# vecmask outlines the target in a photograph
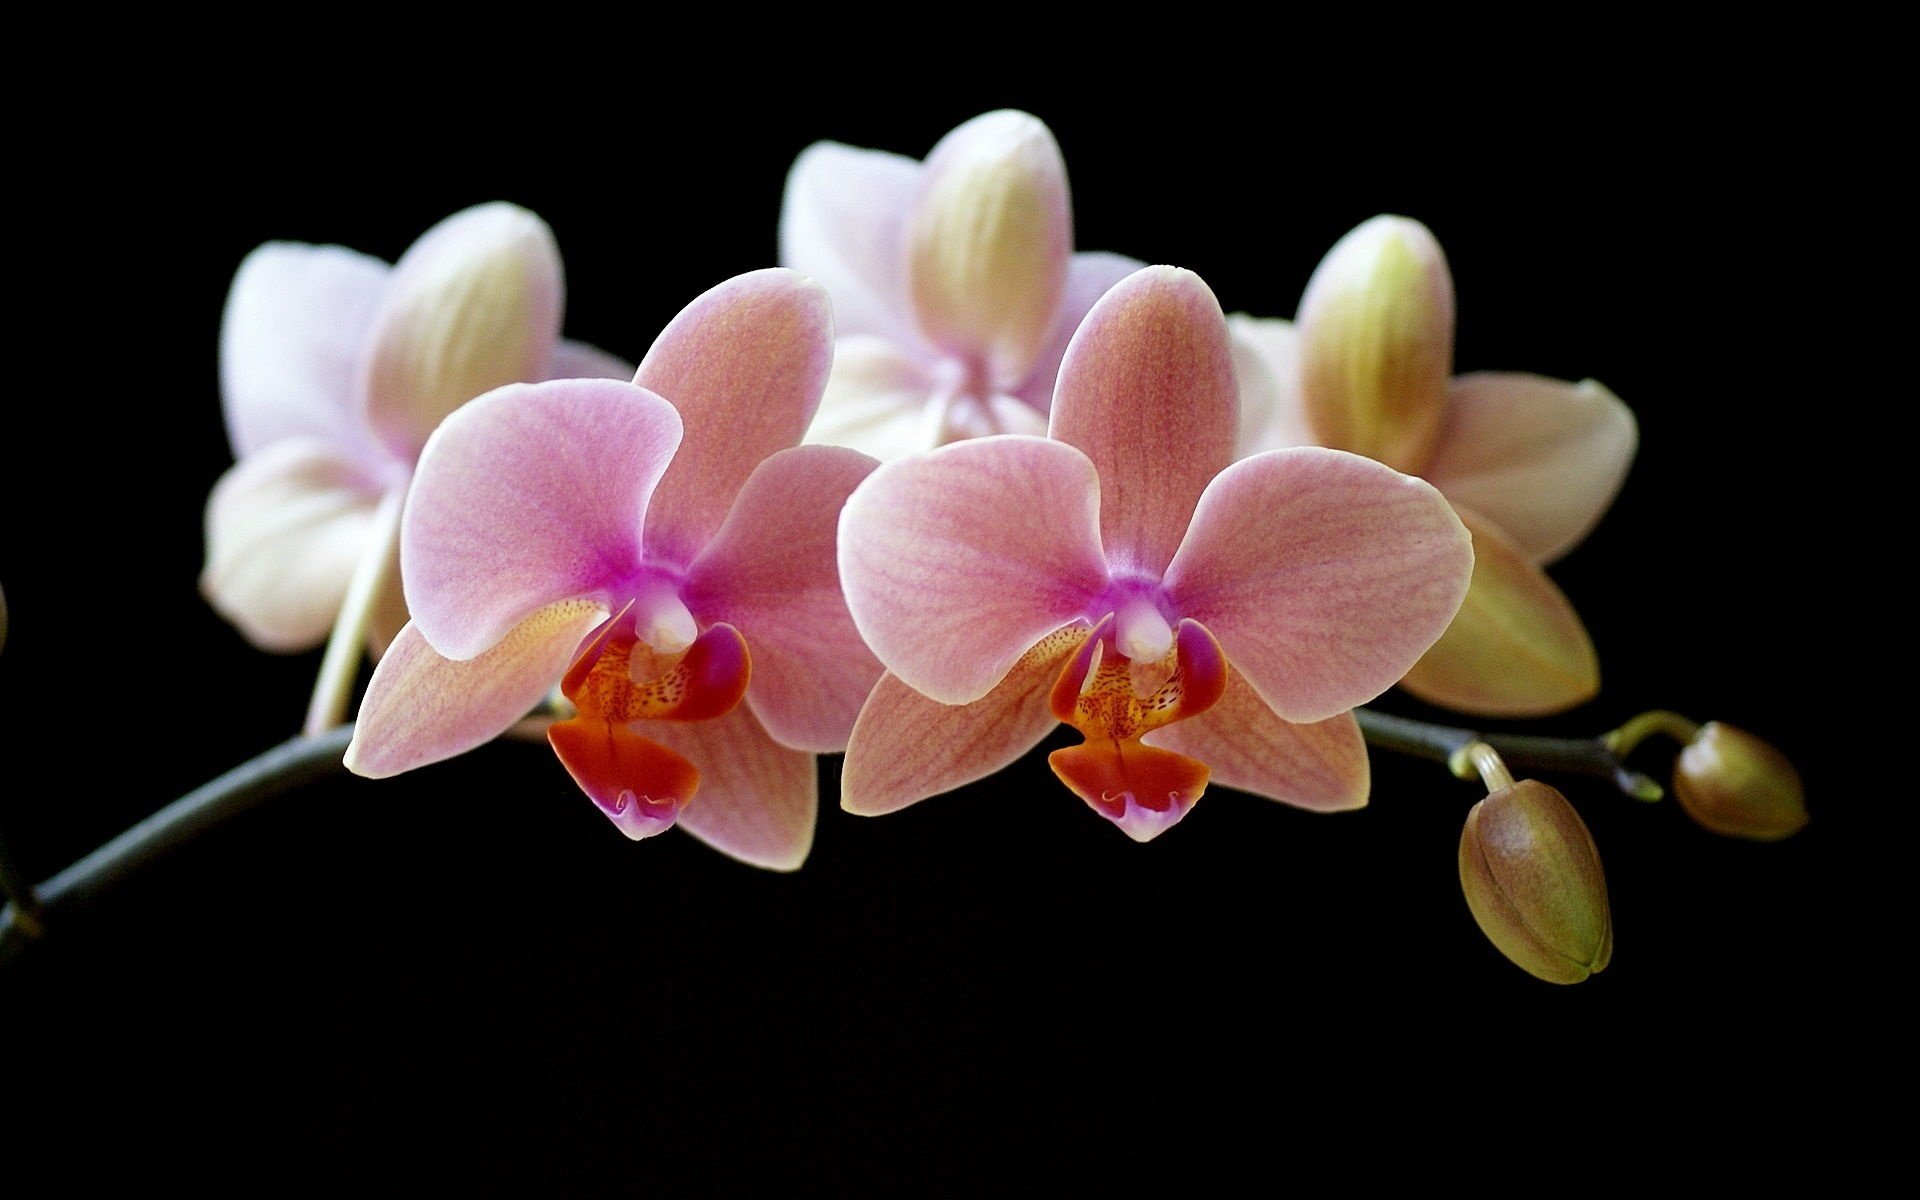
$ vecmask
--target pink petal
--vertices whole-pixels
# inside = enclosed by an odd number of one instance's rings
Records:
[[[354,570],[374,538],[374,517],[383,489],[334,444],[308,437],[282,439],[248,456],[222,476],[209,497],[206,513],[207,560],[199,584],[208,601],[257,647],[292,653],[324,642],[338,614]]]
[[[1060,363],[1073,336],[1094,304],[1112,287],[1147,264],[1127,256],[1105,252],[1075,253],[1069,261],[1065,286],[1048,339],[1037,356],[1029,375],[1015,390],[1016,394],[1041,413],[1049,412]]]
[[[402,524],[401,550],[407,602],[422,637],[449,658],[470,658],[486,649],[533,611],[568,596],[599,595],[637,570],[641,560],[639,532],[651,496],[679,441],[680,422],[671,405],[645,389],[608,380],[563,380],[503,387],[469,404],[447,419],[424,450]]]
[[[1432,485],[1353,454],[1308,447],[1266,452],[1233,464],[1206,489],[1188,533],[1165,576],[1165,588],[1179,614],[1203,622],[1224,646],[1231,664],[1279,716],[1300,723],[1320,721],[1363,703],[1393,685],[1446,628],[1466,592],[1473,560],[1469,534]]]
[[[617,356],[584,342],[562,339],[555,345],[547,363],[542,379],[601,378],[631,382],[635,374],[635,367]]]
[[[822,141],[803,151],[787,178],[779,227],[780,263],[814,278],[831,295],[835,325],[841,335],[877,334],[903,345],[917,342],[905,300],[904,228],[922,173],[921,163],[898,155]]]
[[[1610,391],[1592,379],[1576,384],[1522,373],[1473,373],[1453,380],[1439,447],[1424,475],[1450,498],[1483,514],[1517,542],[1536,563],[1550,563],[1577,545],[1600,519],[1620,488],[1637,448],[1637,424],[1631,411]]]
[[[862,709],[848,746],[842,773],[842,808],[866,816],[883,815],[997,772],[1036,746],[1057,723],[1048,700],[1062,664],[1087,637],[1088,627],[1082,622],[1050,634],[1030,649],[988,694],[966,705],[946,705],[922,695],[890,673],[882,676]]]
[[[253,251],[240,265],[227,299],[221,330],[220,375],[227,430],[236,454],[243,457],[271,443],[287,437],[312,436],[340,445],[372,450],[355,417],[364,343],[390,272],[385,262],[339,247],[270,242]]]
[[[906,231],[908,289],[918,327],[928,341],[956,359],[976,364],[994,386],[1008,388],[1027,378],[1050,332],[1062,297],[1073,240],[1065,167],[1057,144],[1044,123],[1026,113],[1003,109],[971,119],[947,134],[930,153]]]
[[[746,638],[753,665],[746,700],[776,742],[817,753],[843,750],[861,706],[882,670],[854,626],[841,590],[836,558],[838,521],[847,496],[878,464],[863,454],[839,447],[807,446],[777,453],[763,462],[748,479],[719,533],[692,565],[680,596],[702,622],[729,622]]]
[[[383,778],[461,754],[498,736],[538,705],[563,676],[585,636],[609,615],[603,605],[589,599],[569,599],[541,608],[513,627],[486,653],[465,661],[447,660],[434,651],[415,625],[405,626],[376,666],[358,715],[354,737],[344,760],[349,770],[369,778]]]
[[[1228,318],[1240,391],[1241,417],[1237,451],[1239,458],[1267,450],[1317,444],[1303,406],[1300,388],[1297,328],[1291,322],[1236,314]]]
[[[700,295],[666,326],[641,364],[634,382],[667,398],[678,411],[685,428],[683,442],[648,509],[645,541],[650,553],[688,563],[717,531],[741,486],[765,457],[798,444],[812,419],[824,387],[833,354],[831,306],[820,286],[791,270],[768,269],[737,276]]]
[[[816,414],[805,436],[808,442],[850,447],[884,461],[944,444],[932,402],[933,382],[922,363],[883,337],[862,335],[841,337],[835,342],[833,366]]]
[[[1149,267],[1118,283],[1095,304],[1065,353],[1052,409],[1050,436],[1084,451],[1097,467],[1101,492],[1101,535],[1116,570],[1159,576],[1179,545],[1196,502],[1210,479],[1233,460],[1238,419],[1237,386],[1226,322],[1211,291],[1196,274],[1173,267]]]
[[[548,228],[535,214],[506,203],[491,203],[454,214],[423,235],[398,262],[372,328],[364,418],[392,453],[409,462],[416,458],[429,435],[450,412],[480,394],[509,383],[542,378],[561,324],[562,284],[559,254]]]
[[[1239,673],[1234,672],[1220,702],[1196,716],[1167,725],[1146,735],[1143,741],[1201,761],[1211,768],[1213,782],[1320,812],[1364,807],[1371,784],[1366,746],[1351,712],[1310,724],[1295,724],[1278,717],[1258,696]]]
[[[637,731],[684,756],[698,768],[701,782],[692,800],[679,814],[679,826],[723,853],[754,866],[788,872],[802,865],[812,844],[818,806],[818,782],[815,756],[783,746],[772,739],[745,705],[718,719],[688,722],[656,721],[639,723]]]
[[[1003,436],[960,442],[930,453],[882,465],[851,495],[840,522],[839,547],[841,578],[855,623],[882,663],[908,685],[942,703],[962,704],[984,697],[1040,638],[1080,616],[1109,582],[1098,532],[1100,489],[1091,461],[1069,446],[1033,437]]]
[[[1473,536],[1475,554],[1471,587],[1448,629],[1401,681],[1401,687],[1432,704],[1484,716],[1529,717],[1561,712],[1593,698],[1600,688],[1599,661],[1586,629],[1568,599],[1504,532],[1487,519],[1456,503],[1456,512]]]
[[[1437,439],[1451,373],[1455,318],[1453,285],[1444,255],[1432,232],[1415,220],[1381,215],[1363,223],[1337,242],[1314,272],[1298,309],[1302,396],[1319,444],[1367,455],[1403,471],[1423,473]]]

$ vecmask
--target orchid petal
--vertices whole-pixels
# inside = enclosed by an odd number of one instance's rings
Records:
[[[637,727],[642,734],[687,758],[700,772],[699,790],[679,815],[678,826],[725,854],[754,866],[788,872],[802,865],[812,844],[818,808],[818,779],[814,755],[781,745],[769,736],[747,706],[742,706],[716,720],[689,722],[646,722]]]
[[[1015,390],[1016,395],[1042,414],[1049,412],[1060,365],[1071,339],[1095,303],[1124,278],[1149,265],[1127,256],[1105,252],[1076,253],[1069,259],[1065,286],[1049,337],[1034,361],[1033,370]]]
[[[1631,411],[1610,391],[1592,379],[1576,384],[1520,373],[1473,373],[1452,381],[1448,412],[1434,459],[1423,473],[1450,498],[1481,513],[1512,538],[1535,563],[1550,563],[1576,546],[1600,519],[1620,488],[1637,448],[1637,424]]]
[[[679,442],[680,420],[669,403],[640,387],[608,380],[564,380],[499,388],[449,416],[424,450],[402,524],[401,550],[407,602],[422,636],[448,658],[472,658],[533,611],[568,596],[599,595],[637,570],[641,560],[639,533],[651,496]]]
[[[831,295],[836,328],[841,335],[881,335],[899,343],[917,340],[906,318],[904,248],[906,223],[922,174],[921,164],[904,156],[822,141],[801,152],[787,177],[779,227],[780,263],[815,279]]]
[[[861,335],[837,339],[831,371],[814,419],[805,436],[806,442],[851,447],[883,461],[930,449],[942,443],[931,413],[932,380],[923,364],[879,336]]]
[[[1256,318],[1236,313],[1228,318],[1240,391],[1241,415],[1238,443],[1239,458],[1272,449],[1317,444],[1304,409],[1299,376],[1299,337],[1296,325],[1284,320]]]
[[[1098,532],[1100,487],[1092,462],[1072,447],[1042,439],[1009,435],[959,442],[930,453],[882,465],[851,496],[840,520],[839,551],[841,575],[853,621],[883,664],[910,686],[943,703],[964,704],[988,694],[1041,637],[1079,616],[1109,582]]]
[[[1237,671],[1230,676],[1222,701],[1200,714],[1153,730],[1143,741],[1198,760],[1211,768],[1213,782],[1318,812],[1362,808],[1368,800],[1371,774],[1364,740],[1350,712],[1307,725],[1287,722],[1272,711]]]
[[[1353,454],[1311,447],[1264,452],[1231,465],[1208,487],[1163,583],[1177,611],[1208,626],[1225,649],[1232,665],[1280,717],[1298,723],[1318,722],[1369,700],[1397,681],[1446,628],[1466,591],[1473,560],[1469,533],[1432,485]]]
[[[686,427],[681,447],[659,485],[647,514],[645,542],[650,553],[685,564],[692,559],[720,526],[743,483],[765,457],[799,443],[816,410],[833,355],[831,306],[823,288],[795,272],[777,268],[751,272],[725,281],[689,303],[662,331],[640,366],[634,382],[669,399]]]
[[[1380,216],[1363,223],[1335,244],[1312,275],[1298,311],[1302,393],[1316,443],[1369,456],[1403,471],[1422,473],[1434,447],[1445,408],[1454,334],[1454,292],[1444,254],[1429,229],[1403,217]]]
[[[1593,698],[1599,691],[1599,662],[1588,634],[1569,600],[1496,524],[1456,503],[1455,511],[1473,536],[1475,554],[1471,585],[1454,621],[1400,683],[1407,691],[1433,704],[1483,716],[1526,717],[1557,713]]]
[[[429,435],[450,412],[477,396],[504,384],[541,378],[561,324],[562,284],[559,255],[548,227],[535,214],[509,204],[492,203],[465,210],[439,223],[420,238],[397,263],[373,327],[364,404],[366,421],[392,453],[409,462],[416,458]]]
[[[929,155],[907,230],[908,282],[916,321],[926,339],[959,359],[981,362],[994,384],[1008,387],[1026,378],[1048,337],[1063,294],[1073,239],[1065,167],[1058,145],[1044,123],[1026,113],[1003,109],[971,119],[947,134]]]
[[[341,247],[269,242],[250,253],[237,271],[224,309],[220,346],[221,387],[228,435],[237,455],[244,457],[282,438],[309,436],[370,451],[355,418],[364,343],[391,269],[382,261]]]
[[[890,673],[882,675],[860,712],[850,740],[842,772],[842,808],[862,816],[883,815],[992,774],[1013,763],[1046,736],[1056,723],[1048,700],[1062,663],[1088,636],[1088,626],[1080,622],[1051,633],[1030,648],[998,684],[983,697],[965,705],[946,705],[925,696]]]
[[[404,628],[375,668],[363,700],[345,762],[349,770],[370,778],[383,778],[461,754],[498,736],[541,702],[566,671],[584,637],[609,616],[605,607],[591,599],[573,598],[541,608],[513,627],[487,652],[467,661],[453,661],[438,654],[413,623]]]
[[[366,476],[354,459],[332,444],[302,436],[278,441],[248,456],[222,476],[209,497],[206,513],[207,560],[199,584],[208,601],[252,643],[265,650],[289,652],[311,648],[325,640],[340,610],[356,567],[374,540],[374,517],[381,495],[380,484]]]
[[[618,356],[584,342],[562,339],[555,345],[547,363],[542,379],[593,378],[615,379],[625,382],[632,382],[636,368]]]
[[[836,558],[838,518],[847,497],[878,465],[864,454],[838,447],[810,446],[780,452],[765,460],[746,481],[723,527],[690,568],[681,596],[700,620],[731,623],[746,638],[753,662],[746,700],[774,740],[794,748],[818,752],[843,751],[859,710],[882,670],[852,622],[840,585]]]
[[[1148,267],[1114,286],[1095,304],[1065,352],[1052,409],[1050,436],[1084,451],[1097,467],[1101,485],[1101,535],[1116,568],[1157,576],[1173,556],[1206,483],[1233,460],[1238,419],[1237,386],[1226,323],[1215,297],[1198,275],[1175,267]]]

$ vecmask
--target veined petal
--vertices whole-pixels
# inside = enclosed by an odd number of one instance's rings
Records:
[[[1316,444],[1301,398],[1298,329],[1292,322],[1233,313],[1228,319],[1240,392],[1241,412],[1237,453],[1241,457],[1273,449]]]
[[[768,458],[750,475],[720,531],[691,567],[680,595],[700,620],[732,624],[745,637],[753,660],[746,700],[774,740],[794,748],[817,752],[843,751],[861,706],[883,669],[855,628],[840,586],[836,555],[838,519],[848,496],[878,465],[865,455],[840,447],[809,446],[783,451]]]
[[[779,227],[780,263],[808,275],[824,287],[832,299],[834,322],[840,335],[879,335],[901,344],[916,342],[905,294],[904,229],[922,174],[922,164],[904,156],[822,141],[801,152],[787,177]]]
[[[1403,471],[1422,473],[1438,437],[1452,365],[1455,293],[1445,258],[1434,236],[1421,224],[1403,217],[1379,216],[1352,230],[1332,248],[1311,277],[1299,309],[1302,394],[1317,444],[1364,454]]]
[[[617,356],[584,342],[562,339],[555,344],[541,379],[595,378],[614,379],[626,382],[633,380],[637,368]]]
[[[282,438],[310,436],[364,452],[372,450],[355,417],[364,344],[391,269],[383,261],[340,247],[277,242],[259,246],[240,264],[227,299],[221,328],[220,375],[227,430],[236,455],[244,457]]]
[[[832,314],[825,290],[794,271],[776,268],[750,272],[725,281],[692,301],[662,331],[640,366],[634,382],[667,398],[679,413],[686,433],[647,513],[645,541],[650,552],[684,563],[692,559],[720,526],[743,483],[765,457],[798,444],[815,414],[833,355]]]
[[[1280,718],[1257,695],[1238,672],[1230,674],[1224,697],[1214,706],[1193,717],[1153,730],[1144,741],[1202,762],[1212,769],[1212,781],[1260,796],[1319,811],[1337,811],[1364,807],[1370,791],[1370,770],[1365,743],[1351,712],[1309,724],[1296,724]]]
[[[1578,545],[1604,513],[1622,484],[1637,447],[1637,424],[1631,411],[1604,386],[1590,379],[1577,384],[1521,373],[1470,373],[1452,381],[1447,415],[1434,458],[1423,474],[1451,499],[1474,509],[1499,526],[1535,563],[1550,563]]]
[[[842,773],[842,808],[862,816],[883,815],[997,772],[1037,745],[1056,724],[1048,699],[1063,663],[1085,640],[1089,629],[1082,621],[1051,633],[1031,647],[988,694],[968,704],[951,706],[930,699],[891,674],[883,674],[861,710],[848,746]]]
[[[440,426],[423,453],[402,523],[401,552],[407,602],[421,635],[448,658],[470,658],[486,649],[531,612],[565,597],[598,594],[640,566],[640,531],[651,495],[679,444],[680,420],[670,403],[640,387],[608,380],[563,380],[501,387],[464,407]]]
[[[918,326],[927,340],[961,359],[981,362],[996,385],[1010,388],[1026,378],[1049,334],[1063,294],[1073,239],[1065,167],[1057,144],[1045,124],[1027,113],[1005,110],[979,116],[952,130],[930,153],[907,229],[909,289]]]
[[[397,263],[373,327],[365,397],[366,421],[392,453],[410,463],[440,422],[458,406],[495,387],[542,377],[560,330],[563,286],[559,256],[549,229],[535,214],[508,203],[491,203],[454,214],[423,235]]]
[[[1237,385],[1225,318],[1207,285],[1194,273],[1170,267],[1148,267],[1114,286],[1094,305],[1064,355],[1051,414],[1050,436],[1082,450],[1096,465],[1101,485],[1101,536],[1115,567],[1157,576],[1173,556],[1207,482],[1233,460],[1238,421]]]
[[[441,657],[411,623],[403,629],[376,667],[363,700],[345,762],[349,770],[369,778],[383,778],[461,754],[498,736],[541,702],[566,671],[584,637],[609,616],[605,607],[593,600],[576,598],[545,606],[514,626],[486,653],[462,662]]]
[[[1525,717],[1557,713],[1593,698],[1599,691],[1599,662],[1588,634],[1569,600],[1501,529],[1484,517],[1456,503],[1455,511],[1474,537],[1474,561],[1471,585],[1457,615],[1439,640],[1419,660],[1400,683],[1407,691],[1433,704],[1482,716]]]
[[[934,383],[921,362],[880,336],[842,336],[836,341],[831,372],[813,421],[805,436],[806,442],[851,447],[883,461],[931,449],[941,444],[940,424],[931,404]]]
[[[965,704],[989,693],[1037,640],[1077,617],[1109,583],[1098,533],[1100,489],[1092,462],[1072,447],[1043,439],[1010,435],[959,442],[933,452],[883,465],[855,490],[843,513],[838,536],[841,578],[855,623],[882,663],[910,686],[945,704]]]
[[[1187,535],[1165,574],[1164,587],[1178,613],[1206,624],[1224,648],[1233,667],[1281,718],[1300,723],[1321,721],[1363,703],[1393,685],[1446,628],[1467,589],[1473,558],[1469,534],[1432,485],[1355,455],[1310,446],[1262,453],[1233,464],[1206,489]]]
[[[1123,279],[1149,265],[1132,257],[1106,252],[1075,253],[1069,260],[1065,286],[1052,328],[1026,379],[1015,388],[1015,394],[1042,414],[1049,412],[1060,364],[1073,336],[1095,303]]]
[[[781,871],[793,871],[803,864],[812,843],[818,808],[818,779],[814,755],[783,746],[772,739],[744,704],[720,719],[692,722],[645,722],[637,727],[643,734],[683,756],[700,770],[700,783],[695,797],[679,814],[679,826],[724,854],[754,866]]]
[[[282,439],[250,455],[223,475],[209,497],[206,513],[207,560],[199,581],[203,595],[256,646],[267,650],[289,652],[311,648],[325,640],[339,612],[356,567],[374,537],[374,515],[382,493],[379,482],[366,476],[354,458],[327,441],[303,437]]]

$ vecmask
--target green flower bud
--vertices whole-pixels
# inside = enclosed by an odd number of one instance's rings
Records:
[[[1794,835],[1808,824],[1802,783],[1796,769],[1774,746],[1744,731],[1715,721],[1704,724],[1676,760],[1672,789],[1683,808],[1695,822],[1715,833],[1761,841],[1777,841]]]
[[[1523,970],[1549,982],[1571,985],[1604,968],[1610,959],[1613,939],[1606,885],[1597,849],[1587,828],[1573,807],[1557,790],[1534,780],[1523,780],[1494,791],[1469,812],[1458,852],[1462,888],[1477,923],[1498,949]]]

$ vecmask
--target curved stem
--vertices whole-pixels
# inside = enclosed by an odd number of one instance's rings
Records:
[[[326,647],[308,709],[304,729],[307,736],[317,736],[341,724],[345,717],[352,689],[364,657],[372,614],[389,584],[406,489],[395,488],[384,496],[374,518],[373,535],[356,567]]]
[[[342,770],[342,759],[353,730],[345,725],[320,736],[295,738],[254,758],[170,804],[28,892],[38,896],[37,915],[10,901],[0,912],[0,965],[11,959],[32,939],[34,917],[55,928],[60,918],[73,909],[82,906],[119,879],[201,833],[267,799]]]
[[[1640,800],[1658,800],[1665,793],[1657,782],[1625,765],[1622,755],[1611,749],[1606,738],[1574,739],[1505,734],[1489,734],[1465,728],[1423,722],[1361,708],[1353,712],[1369,745],[1449,764],[1468,747],[1478,742],[1488,744],[1515,772],[1540,771],[1586,775],[1607,780],[1628,797]]]
[[[1603,740],[1615,754],[1625,757],[1649,737],[1664,734],[1685,745],[1693,741],[1700,729],[1699,724],[1680,714],[1667,710],[1654,710],[1639,714],[1604,736]]]

